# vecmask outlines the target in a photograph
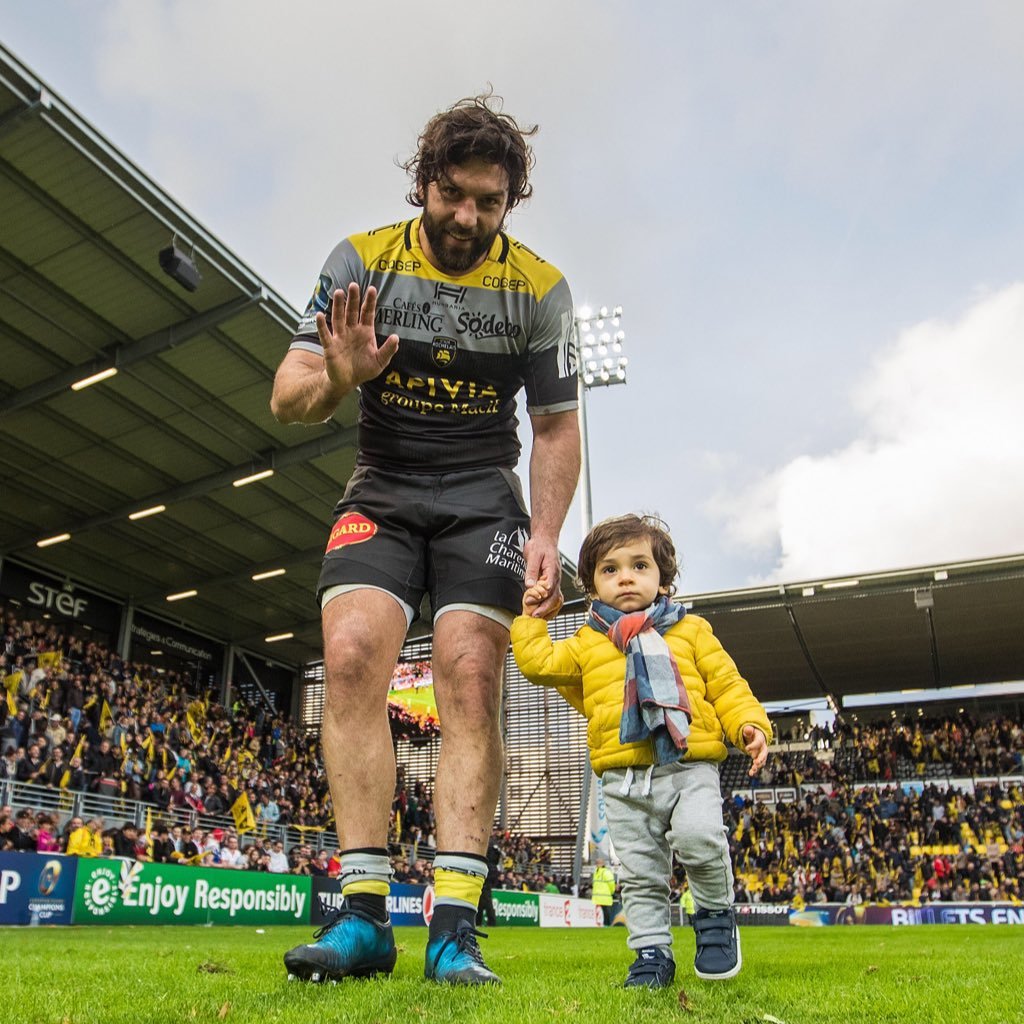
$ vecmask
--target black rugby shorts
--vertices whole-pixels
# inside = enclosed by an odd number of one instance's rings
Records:
[[[517,615],[521,611],[525,569],[523,548],[529,536],[530,521],[518,476],[510,469],[491,468],[432,474],[399,473],[366,466],[357,467],[335,512],[336,519],[329,536],[318,585],[318,602],[325,589],[341,585],[366,585],[386,590],[418,612],[425,594],[429,593],[432,612],[451,604],[462,603],[497,606]]]

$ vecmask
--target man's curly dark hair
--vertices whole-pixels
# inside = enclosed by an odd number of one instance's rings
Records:
[[[538,131],[538,126],[521,127],[512,116],[501,111],[502,99],[490,92],[462,99],[430,119],[419,137],[417,153],[402,165],[414,181],[407,198],[411,205],[423,207],[428,185],[440,179],[450,168],[460,166],[474,158],[503,167],[508,177],[508,199],[506,214],[521,201],[530,198],[533,190],[528,180],[535,158],[526,140]]]

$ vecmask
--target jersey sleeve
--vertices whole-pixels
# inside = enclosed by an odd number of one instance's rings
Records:
[[[577,381],[577,356],[571,292],[563,277],[539,300],[527,350],[527,368],[525,376],[525,387],[528,412],[532,415],[543,415],[573,410],[578,406]]]
[[[330,320],[334,290],[345,289],[354,281],[363,286],[364,267],[351,241],[346,238],[333,249],[324,264],[309,302],[298,324],[289,348],[308,351],[321,356],[323,352],[316,329],[316,314],[322,312]]]

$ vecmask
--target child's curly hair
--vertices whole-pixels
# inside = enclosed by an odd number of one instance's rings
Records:
[[[584,540],[579,553],[577,569],[577,582],[587,594],[593,595],[597,564],[608,552],[631,541],[646,539],[650,541],[652,553],[660,574],[659,586],[666,588],[670,596],[676,591],[675,581],[678,571],[676,551],[666,523],[656,515],[632,513],[604,520],[593,527]]]

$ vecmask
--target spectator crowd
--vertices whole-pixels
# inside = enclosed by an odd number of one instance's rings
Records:
[[[25,621],[4,610],[0,671],[7,697],[0,705],[0,780],[105,797],[113,813],[123,798],[147,805],[150,827],[140,831],[132,821],[108,829],[103,819],[67,816],[48,810],[0,808],[0,849],[134,857],[145,860],[329,876],[338,874],[338,853],[297,842],[286,851],[279,826],[332,832],[333,813],[316,739],[282,716],[237,700],[229,709],[212,701],[183,678],[124,660],[104,646],[62,633],[54,623]],[[799,750],[775,751],[754,785],[793,788],[794,800],[769,803],[724,794],[739,900],[784,903],[905,901],[1024,900],[1024,794],[1019,783],[978,782],[970,793],[949,781],[1024,775],[1024,726],[1013,716],[914,718],[813,728]],[[390,833],[397,882],[430,883],[436,838],[432,794],[426,779],[409,780],[399,768]],[[552,871],[550,850],[524,836],[496,830],[489,851],[492,888],[569,893],[571,880]],[[251,812],[250,830],[198,827],[198,815],[229,816],[241,801]],[[417,724],[392,708],[395,737],[414,735]],[[411,666],[408,686],[424,680],[425,668]]]

